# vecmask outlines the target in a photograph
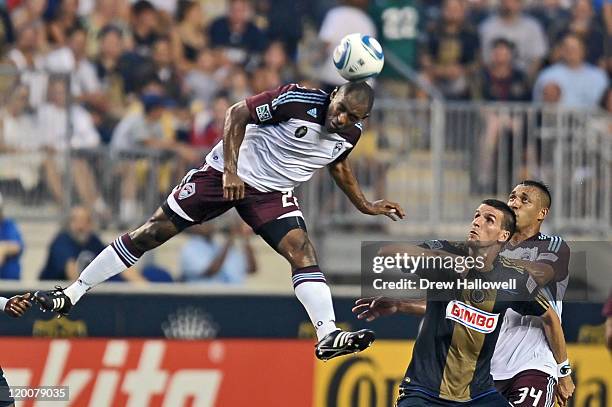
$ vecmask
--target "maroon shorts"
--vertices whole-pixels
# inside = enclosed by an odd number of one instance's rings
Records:
[[[244,221],[256,231],[263,225],[273,220],[288,217],[303,217],[297,200],[292,191],[284,192],[261,192],[250,186],[245,184],[245,195],[243,199],[235,201],[229,201],[223,198],[223,190],[222,173],[205,164],[202,168],[190,170],[179,184],[175,187],[163,206],[164,211],[173,219],[174,223],[181,228],[204,222],[215,218],[234,207]],[[173,214],[168,214],[169,209]]]
[[[498,391],[509,401],[515,406],[520,407],[554,407],[555,399],[556,379],[543,372],[536,370],[526,370],[507,380],[495,381],[495,385]]]

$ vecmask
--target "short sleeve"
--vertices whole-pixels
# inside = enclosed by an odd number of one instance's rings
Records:
[[[290,84],[281,86],[275,89],[263,92],[246,99],[246,104],[250,114],[251,118],[255,124],[273,124],[288,120],[291,118],[299,118],[320,123],[323,115],[316,113],[325,110],[325,106],[328,102],[328,95],[321,90],[304,88],[296,84]]]
[[[550,265],[553,269],[554,273],[554,281],[557,282],[564,280],[568,276],[569,272],[570,248],[560,237],[553,236],[550,241],[546,242],[547,246],[541,247],[535,262],[542,263]]]
[[[247,106],[252,119],[256,124],[264,124],[277,123],[286,120],[281,109],[278,109],[278,102],[282,100],[283,97],[287,98],[290,92],[298,86],[292,84],[290,85],[285,85],[269,91],[265,91],[247,98],[246,101]]]
[[[16,224],[12,221],[9,221],[11,222],[7,224],[6,233],[6,240],[12,241],[20,246],[20,250],[23,251],[24,247],[24,243],[18,228]]]

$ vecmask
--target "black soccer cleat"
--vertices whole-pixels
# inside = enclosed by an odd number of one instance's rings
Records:
[[[48,311],[57,312],[61,316],[66,316],[72,307],[72,304],[68,296],[64,293],[64,289],[57,285],[54,290],[48,291],[38,291],[34,293],[34,299],[39,305],[43,312]]]
[[[375,339],[375,335],[373,331],[365,329],[354,332],[347,332],[339,329],[327,335],[315,345],[315,354],[318,359],[323,360],[328,360],[340,356],[354,353],[362,351],[368,348]]]

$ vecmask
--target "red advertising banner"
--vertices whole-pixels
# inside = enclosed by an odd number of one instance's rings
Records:
[[[314,355],[312,341],[282,340],[223,340],[201,341],[139,340],[96,340],[92,339],[54,340],[24,338],[20,339],[0,339],[0,362],[10,386],[68,386],[70,397],[68,404],[30,401],[17,403],[18,406],[57,405],[105,407],[129,406],[200,407],[275,406],[311,407],[313,402]]]

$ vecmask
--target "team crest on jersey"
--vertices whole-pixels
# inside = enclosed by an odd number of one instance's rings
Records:
[[[332,154],[332,157],[334,157],[342,150],[343,146],[343,142],[337,142],[334,147]]]
[[[269,105],[267,104],[262,104],[264,105],[257,106],[255,110],[258,118],[262,122],[269,120],[273,117],[272,116]]]
[[[294,134],[296,138],[300,138],[304,137],[307,133],[308,129],[307,126],[300,126],[295,132]]]
[[[195,183],[186,183],[181,189],[180,193],[179,191],[178,199],[181,200],[185,199],[195,194],[196,190],[195,185]]]
[[[446,309],[446,318],[465,326],[470,329],[478,332],[487,334],[495,331],[499,318],[499,314],[489,313],[459,301],[450,301]]]

